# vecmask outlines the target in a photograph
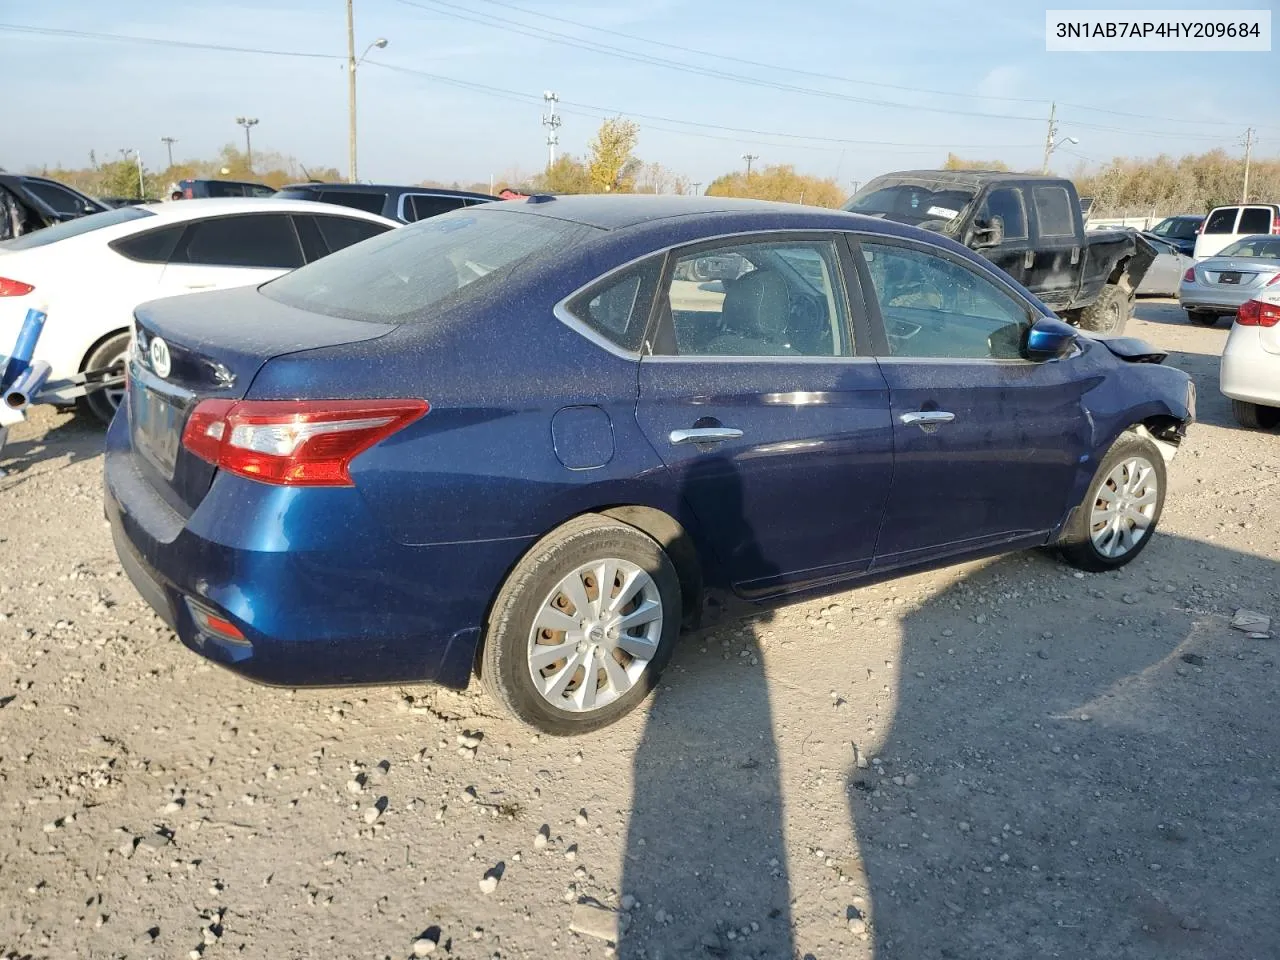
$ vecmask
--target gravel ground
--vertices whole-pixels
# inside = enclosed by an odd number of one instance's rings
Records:
[[[1280,435],[1237,430],[1216,384],[1217,361],[1227,330],[1187,326],[1173,303],[1145,301],[1133,327],[1199,378],[1201,418],[1174,464],[1161,534],[1139,561],[1118,574],[1081,576],[1041,554],[1023,554],[870,586],[685,639],[663,686],[642,712],[588,739],[543,739],[500,716],[483,697],[423,687],[288,691],[256,687],[187,653],[141,602],[118,568],[100,510],[101,430],[72,416],[43,412],[14,433],[0,486],[0,957],[218,957],[697,958],[1259,958],[1280,956],[1277,639],[1250,638],[1228,624],[1239,607],[1280,618]]]

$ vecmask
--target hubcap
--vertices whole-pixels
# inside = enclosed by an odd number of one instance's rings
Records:
[[[652,577],[637,565],[621,559],[609,558],[583,565],[564,577],[549,593],[538,608],[528,641],[528,665],[535,688],[550,705],[569,712],[588,712],[602,708],[627,693],[639,679],[657,651],[662,634],[663,614],[660,592]]]
[[[1091,538],[1095,547],[1102,556],[1112,559],[1120,558],[1132,551],[1148,533],[1153,522],[1159,498],[1158,479],[1153,465],[1143,457],[1132,457],[1119,463],[1106,477],[1096,491],[1091,514]]]

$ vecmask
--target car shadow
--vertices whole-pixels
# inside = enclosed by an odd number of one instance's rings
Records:
[[[801,844],[787,839],[786,824],[816,813],[784,809],[781,754],[786,750],[789,787],[831,775],[790,739],[780,745],[775,732],[778,685],[804,690],[844,663],[839,634],[804,632],[789,641],[801,676],[764,675],[765,618],[687,636],[650,705],[644,733],[632,760],[634,789],[620,891],[624,915],[617,955],[632,960],[715,957],[790,960],[801,955],[797,940],[826,942],[803,956],[892,958],[1161,957],[1266,956],[1280,943],[1280,918],[1270,909],[1279,850],[1280,787],[1271,760],[1280,750],[1275,711],[1275,640],[1251,639],[1226,625],[1237,604],[1276,614],[1277,563],[1210,543],[1159,534],[1143,557],[1121,571],[1091,576],[1072,571],[1045,552],[1023,553],[911,581],[920,598],[900,608],[901,645],[871,643],[871,658],[896,657],[890,716],[867,728],[815,701],[787,700],[785,719],[845,744],[842,785],[855,849],[839,854],[840,885],[824,887],[824,898],[839,897],[838,935],[827,927],[810,937],[811,911],[798,928],[792,872],[801,860]],[[858,590],[845,598],[844,609],[867,603]],[[843,638],[866,654],[866,634]]]
[[[1141,320],[1152,323],[1177,326],[1192,326],[1188,320],[1185,312],[1175,299],[1163,297],[1146,297],[1138,296],[1135,302],[1133,316]]]
[[[43,406],[31,409],[26,421],[9,428],[7,437],[0,451],[0,469],[5,473],[0,478],[0,488],[16,485],[33,476],[40,464],[65,458],[67,465],[94,458],[102,454],[106,427],[90,414]]]

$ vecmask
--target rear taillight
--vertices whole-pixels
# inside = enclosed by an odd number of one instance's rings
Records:
[[[25,296],[29,294],[35,289],[33,285],[8,278],[0,277],[0,297],[14,297]]]
[[[271,484],[295,486],[353,486],[348,467],[356,456],[427,413],[430,405],[421,399],[388,400],[252,401],[206,400],[199,403],[189,418],[183,434],[183,446],[193,454],[223,470]]]
[[[1270,232],[1274,235],[1280,235],[1280,213],[1274,216]]]
[[[1256,300],[1250,300],[1241,306],[1238,311],[1236,321],[1239,325],[1248,326],[1273,327],[1280,323],[1280,305],[1267,303]]]
[[[1182,279],[1186,282],[1194,282],[1195,279],[1194,268],[1188,268],[1185,272]]]

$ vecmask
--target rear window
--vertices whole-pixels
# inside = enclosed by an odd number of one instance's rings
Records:
[[[1280,259],[1280,237],[1274,236],[1251,236],[1235,242],[1223,249],[1217,256],[1224,257],[1256,258],[1265,259]]]
[[[523,265],[554,258],[598,231],[594,228],[540,216],[460,210],[387,233],[341,251],[262,286],[261,293],[284,304],[322,314],[366,321],[408,323],[423,322],[439,313],[428,309],[479,296],[500,285]]]
[[[126,206],[82,217],[61,223],[3,242],[0,246],[7,250],[20,250],[40,247],[62,240],[82,235],[104,228],[154,215],[151,211],[139,206]]]
[[[1225,207],[1214,210],[1209,216],[1204,228],[1204,234],[1229,234],[1235,232],[1235,222],[1239,207]]]
[[[1273,216],[1271,209],[1263,207],[1247,207],[1242,212],[1237,232],[1243,234],[1258,234],[1267,233],[1271,230]]]

